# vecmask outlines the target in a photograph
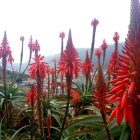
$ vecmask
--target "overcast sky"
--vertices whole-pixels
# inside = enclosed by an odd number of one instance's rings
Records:
[[[91,23],[92,19],[96,18],[99,20],[99,24],[97,28],[96,36],[95,47],[99,47],[102,43],[102,40],[105,38],[108,44],[113,43],[112,38],[116,30],[120,35],[120,42],[124,41],[127,34],[130,17],[130,0],[0,0],[0,41],[2,41],[4,31],[6,30],[9,43],[12,50],[14,58],[15,58],[15,62],[19,62],[21,45],[20,36],[25,36],[24,51],[24,63],[28,58],[28,44],[30,36],[32,34],[33,40],[37,39],[41,47],[41,54],[46,56],[47,55],[55,54],[60,52],[60,42],[59,35],[60,31],[64,31],[66,35],[64,42],[65,44],[67,40],[67,34],[70,27],[72,31],[73,42],[76,48],[89,48],[91,45],[92,28]]]

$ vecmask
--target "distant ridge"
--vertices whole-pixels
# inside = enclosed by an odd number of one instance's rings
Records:
[[[106,68],[109,62],[109,60],[111,56],[111,55],[115,48],[114,45],[108,45],[108,47],[106,51],[106,56],[105,61],[104,68]],[[57,63],[60,59],[60,53],[58,54],[47,56],[46,55],[45,60],[50,66],[51,68],[53,65],[53,60],[56,60]],[[81,60],[84,61],[85,59],[87,49],[89,53],[90,52],[90,48],[76,48],[76,49]],[[124,45],[124,43],[119,43],[118,46],[118,50],[120,54],[121,52],[121,51]],[[94,53],[93,60],[92,60],[95,66],[96,66],[97,62],[97,58]],[[17,69],[18,71],[19,67],[19,64],[17,63],[13,63],[13,67]],[[23,63],[21,70],[22,71],[23,71],[27,64],[27,62],[25,63]],[[96,48],[95,47],[94,52],[95,52]]]

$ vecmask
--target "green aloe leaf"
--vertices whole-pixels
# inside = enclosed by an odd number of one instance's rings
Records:
[[[120,137],[120,140],[128,140],[130,136],[131,132],[130,133],[130,128],[129,127],[126,123],[123,128],[123,130]]]
[[[99,124],[102,123],[102,117],[101,116],[93,115],[80,115],[82,116],[75,117],[71,119],[68,123],[68,125],[67,123],[65,129],[68,128],[74,127],[76,126],[87,125],[85,124],[89,122],[92,123],[90,122],[94,123],[93,122],[97,124],[98,122]],[[97,128],[99,126],[100,128],[100,125],[96,125]]]

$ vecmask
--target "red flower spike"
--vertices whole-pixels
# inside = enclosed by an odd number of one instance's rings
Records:
[[[2,58],[5,54],[7,58],[8,56],[8,61],[9,63],[10,61],[11,65],[14,60],[12,54],[12,52],[9,46],[9,44],[7,39],[6,30],[4,33],[4,37],[1,44],[0,51],[0,58]]]
[[[34,47],[33,49],[33,42],[32,37],[31,35],[30,40],[28,44],[29,50],[30,48],[33,52]]]
[[[86,75],[87,74],[91,74],[89,73],[93,72],[93,64],[88,55],[88,50],[86,53],[86,58],[83,64],[82,65],[82,73]]]
[[[102,53],[101,54],[101,49],[99,47],[97,50],[96,48],[95,55],[99,57],[100,57]]]
[[[59,70],[61,73],[61,77],[65,76],[64,75],[68,78],[69,77],[73,78],[74,74],[77,79],[78,75],[78,74],[80,70],[81,65],[81,61],[79,60],[77,51],[76,50],[73,45],[72,40],[71,34],[71,30],[70,29],[67,43],[66,49],[63,53],[61,57],[61,59],[59,63]]]
[[[36,78],[36,72],[38,71],[39,72],[39,76],[43,79],[45,78],[49,70],[49,67],[47,63],[46,62],[42,62],[44,58],[44,56],[39,55],[35,55],[35,58],[33,58],[35,61],[35,63],[30,64],[29,73],[30,73],[30,77],[32,78]]]
[[[94,101],[98,103],[98,107],[102,113],[103,111],[105,115],[106,113],[107,110],[106,109],[107,104],[109,104],[109,100],[108,99],[110,95],[108,94],[107,89],[106,83],[105,83],[102,69],[99,59],[98,57],[98,75],[96,84],[94,92],[94,97],[93,95]]]
[[[101,44],[101,48],[103,51],[103,61],[102,68],[104,66],[105,56],[106,54],[107,44],[104,38],[102,45]]]
[[[129,79],[127,83],[127,81],[124,83],[125,86],[121,88],[123,89],[125,94],[124,94],[119,97],[121,104],[122,108],[120,113],[123,115],[125,122],[129,123],[129,124],[131,128],[131,139],[133,139],[134,140],[139,138],[140,134],[140,113],[139,109],[140,103],[140,77],[140,62],[139,64],[140,56],[140,30],[140,5],[139,0],[131,0],[131,21],[127,38],[125,42],[125,45],[122,51],[122,54],[118,56],[118,59],[116,59],[116,69],[113,70],[113,72],[117,78],[117,82],[119,78],[120,83],[119,81],[117,84],[117,86],[119,86],[123,85],[123,83],[124,79]],[[115,33],[114,38],[115,44],[118,40],[120,35],[116,34]],[[112,89],[116,87],[116,85],[113,82]],[[117,89],[112,95],[112,96],[117,93]],[[114,102],[118,100],[118,98],[117,96],[115,100],[114,98]],[[121,75],[120,73],[121,70]]]
[[[113,40],[116,42],[118,42],[119,38],[119,36],[118,32],[115,32],[114,37],[113,35]]]
[[[28,104],[33,105],[36,103],[37,97],[37,90],[33,84],[31,88],[31,89],[27,94],[26,99]]]
[[[95,29],[96,27],[99,23],[100,22],[96,19],[93,19],[91,23],[91,24]]]
[[[72,101],[74,105],[76,105],[80,102],[81,98],[80,100],[80,95],[78,91],[74,90],[71,90],[71,93],[70,93],[72,97]]]
[[[106,51],[107,47],[107,44],[105,39],[104,39],[102,44],[101,47],[103,51]]]
[[[33,45],[33,51],[40,51],[40,46],[37,40],[36,40],[34,44]]]

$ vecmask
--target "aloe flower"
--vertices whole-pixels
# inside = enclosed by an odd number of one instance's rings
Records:
[[[107,44],[105,39],[104,38],[102,45],[101,44],[101,48],[103,51],[103,62],[102,66],[103,68],[104,64],[106,54]]]
[[[115,32],[113,38],[113,39],[115,43],[115,50],[118,51],[118,45],[119,37],[120,37],[118,33],[119,32]]]
[[[31,105],[31,107],[32,113],[37,99],[37,90],[35,86],[34,87],[34,83],[31,88],[28,92],[26,97],[27,103],[27,104]]]
[[[100,61],[100,57],[102,54],[101,49],[99,48],[97,48],[95,52],[95,54],[98,58]]]
[[[32,78],[36,78],[37,76],[37,71],[38,73],[38,74],[43,80],[46,76],[49,68],[47,63],[45,62],[41,62],[44,60],[44,56],[42,56],[39,54],[40,55],[36,55],[34,59],[33,57],[33,59],[35,62],[31,64],[30,65],[29,71],[31,79]]]
[[[73,75],[74,76],[77,78],[78,76],[78,74],[80,70],[81,65],[81,61],[79,60],[77,51],[76,50],[73,45],[72,40],[71,33],[71,29],[69,32],[69,35],[67,44],[66,49],[63,53],[63,54],[59,63],[59,70],[61,74],[61,78],[62,76],[66,76],[66,80],[69,87],[71,87]]]
[[[111,138],[109,130],[107,124],[106,115],[107,111],[111,110],[110,109],[110,108],[106,106],[111,103],[109,101],[108,99],[110,95],[108,94],[107,89],[107,85],[104,79],[103,72],[100,62],[100,56],[101,54],[100,49],[97,49],[96,52],[96,54],[98,58],[98,70],[97,79],[95,87],[93,94],[94,105],[98,108],[99,108],[104,124],[108,137],[109,140],[111,140]]]
[[[91,46],[91,50],[90,59],[92,60],[93,55],[94,51],[95,38],[96,28],[99,23],[100,22],[96,19],[93,19],[91,23],[91,24],[93,27],[92,41]]]
[[[66,107],[65,116],[63,121],[61,130],[59,134],[58,139],[60,140],[63,132],[65,123],[69,109],[70,93],[71,92],[72,80],[74,76],[77,78],[80,70],[81,64],[81,62],[78,57],[78,53],[77,53],[76,49],[75,49],[72,41],[71,30],[69,32],[67,44],[66,49],[63,53],[60,60],[59,65],[58,71],[60,72],[62,78],[64,76],[66,77],[67,89],[67,103]]]
[[[36,54],[34,59],[35,61],[34,63],[30,64],[29,73],[30,73],[30,77],[36,79],[37,85],[37,108],[38,122],[40,134],[43,136],[44,135],[43,122],[44,118],[43,117],[43,101],[42,103],[43,99],[43,83],[44,79],[47,75],[49,68],[46,62],[43,62],[44,57],[40,55],[38,55]]]
[[[86,53],[86,57],[84,63],[82,65],[82,72],[86,77],[86,86],[88,86],[88,84],[90,73],[94,72],[93,71],[93,66],[94,66],[88,55],[88,50]]]
[[[116,68],[116,63],[119,58],[117,57],[119,56],[118,51],[115,50],[112,54],[110,59],[109,62],[107,72],[109,76]]]
[[[32,47],[32,51],[35,51],[35,55],[39,54],[38,53],[39,50],[40,52],[40,46],[37,40],[36,40]]]
[[[116,64],[119,58],[118,56],[119,56],[118,50],[118,46],[119,36],[118,32],[115,32],[113,39],[115,43],[115,47],[114,52],[113,52],[109,61],[109,63],[108,67],[107,72],[109,76],[109,80],[110,79],[110,75],[113,71],[117,69],[116,66]],[[113,77],[114,78],[116,78],[115,74]]]
[[[2,67],[3,71],[2,69],[3,77],[3,84],[4,88],[5,102],[5,108],[6,120],[8,123],[8,109],[7,94],[7,90],[6,86],[7,88],[6,76],[6,72],[7,62],[8,61],[11,63],[11,65],[14,60],[12,56],[12,52],[11,52],[7,38],[6,32],[5,30],[4,35],[1,45],[0,50],[0,60],[2,57]],[[7,56],[8,58],[8,60],[7,60]]]
[[[71,93],[70,93],[72,97],[72,101],[74,105],[76,105],[81,101],[79,92],[75,90],[71,90]]]
[[[56,87],[55,76],[55,69],[53,67],[51,70],[50,68],[50,73],[52,77],[51,80],[51,84],[52,94],[56,93],[55,92]]]
[[[117,69],[112,73],[113,77],[115,74],[116,78],[110,81],[113,85],[110,89],[110,91],[109,91],[112,95],[112,97],[110,97],[110,102],[114,103],[115,102],[117,103],[116,107],[111,114],[109,118],[109,122],[110,121],[115,117],[116,117],[117,125],[121,125],[120,124],[124,118],[124,121],[130,125],[131,129],[131,139],[134,140],[138,140],[140,136],[140,113],[139,109],[140,103],[140,84],[139,86],[140,80],[140,30],[140,4],[138,0],[132,0],[131,3],[131,16],[129,29],[128,36],[126,40],[124,49],[122,50],[123,54],[119,56],[116,66]]]

